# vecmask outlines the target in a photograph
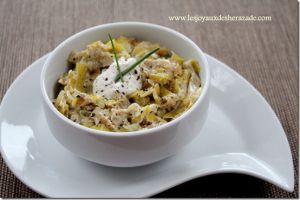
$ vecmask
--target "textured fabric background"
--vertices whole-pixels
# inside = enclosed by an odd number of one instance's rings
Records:
[[[123,0],[102,1],[92,0],[81,1],[77,0],[0,0],[0,101],[14,79],[32,62],[51,50],[67,37],[83,29],[104,23],[129,20],[157,23],[177,30],[191,38],[206,52],[226,63],[243,76],[258,89],[270,104],[281,121],[292,149],[295,169],[295,192],[289,193],[261,180],[243,175],[229,174],[215,175],[201,178],[188,182],[157,195],[154,197],[269,197],[294,198],[298,197],[298,58],[298,2],[294,0],[206,0],[176,0],[131,0],[127,1]],[[268,15],[272,17],[272,22],[210,22],[200,23],[186,22],[172,22],[168,20],[168,15],[228,15]],[[1,158],[0,163],[0,197],[41,197],[40,195],[30,190],[13,175]]]

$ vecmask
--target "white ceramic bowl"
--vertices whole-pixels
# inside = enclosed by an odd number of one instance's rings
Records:
[[[139,166],[155,162],[168,157],[176,153],[189,143],[200,131],[207,116],[207,112],[209,105],[209,96],[210,74],[207,61],[202,51],[195,43],[185,36],[171,29],[161,26],[152,24],[136,22],[120,22],[116,23],[106,24],[93,27],[80,32],[68,38],[55,48],[48,58],[43,67],[41,78],[41,87],[43,99],[44,109],[49,128],[57,140],[70,151],[87,160],[109,166],[128,167]],[[80,125],[70,120],[59,112],[54,106],[51,101],[55,96],[54,88],[60,75],[67,71],[67,60],[69,53],[73,50],[81,50],[85,48],[87,44],[97,40],[107,41],[109,32],[113,37],[122,36],[129,36],[134,37],[140,40],[146,40],[156,42],[163,46],[175,51],[185,59],[194,58],[200,62],[201,70],[200,74],[202,82],[202,92],[199,98],[191,108],[176,119],[163,125],[150,129],[131,132],[108,132],[91,129]],[[194,111],[197,109],[201,110],[202,115],[197,115]]]

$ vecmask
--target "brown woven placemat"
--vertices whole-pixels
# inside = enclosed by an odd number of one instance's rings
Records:
[[[273,185],[249,176],[233,174],[214,175],[197,179],[171,189],[154,197],[269,197],[294,198],[298,197],[298,58],[298,2],[294,0],[249,0],[189,0],[185,1],[177,0],[131,0],[127,1],[121,0],[104,1],[92,0],[83,1],[75,0],[25,0],[0,0],[0,97],[1,101],[7,89],[16,77],[32,62],[51,50],[68,36],[81,30],[99,24],[117,21],[140,21],[156,23],[172,28],[185,34],[197,43],[206,52],[225,62],[242,75],[258,89],[271,105],[282,123],[292,150],[295,172],[295,191],[291,193],[286,192]],[[12,198],[14,197],[25,198],[42,196],[30,190],[13,175],[1,158],[0,163],[0,197]],[[175,21],[170,21],[168,15],[194,15],[257,15],[271,16],[273,20],[262,22],[206,22],[202,23]]]

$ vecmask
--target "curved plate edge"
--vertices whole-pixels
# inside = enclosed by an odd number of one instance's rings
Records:
[[[293,192],[294,190],[295,179],[294,172],[294,167],[291,150],[289,143],[287,139],[286,134],[278,117],[270,105],[265,98],[253,85],[237,72],[221,61],[212,56],[205,53],[204,53],[208,60],[212,60],[212,61],[217,63],[222,66],[235,75],[257,94],[258,96],[269,110],[270,110],[272,114],[276,119],[280,125],[284,140],[285,146],[288,150],[288,154],[287,156],[291,167],[289,169],[289,177],[293,177],[290,179],[287,177],[281,176],[282,182],[284,182],[287,184],[278,184],[272,183],[274,184],[283,189],[289,192]],[[273,183],[267,180],[266,180],[267,182]]]
[[[262,175],[252,171],[236,168],[226,169],[218,170],[211,172],[204,173],[198,176],[191,176],[186,178],[179,181],[175,184],[163,186],[160,191],[154,191],[147,193],[149,194],[138,195],[138,197],[147,197],[152,196],[173,187],[183,183],[190,180],[201,177],[214,174],[227,173],[234,173],[243,174],[251,176],[262,179],[290,192],[294,191],[294,171],[292,167],[291,171],[293,179],[287,185],[285,184],[279,183]],[[25,180],[21,178],[21,176],[17,173],[15,173],[14,167],[10,165],[5,155],[1,145],[0,150],[3,159],[8,167],[20,181],[26,185],[31,189],[36,192],[46,197],[54,197],[54,196],[47,194],[42,191],[40,191],[33,186]],[[259,94],[260,98],[262,98],[267,106],[271,109],[273,113],[276,117],[279,122],[279,120],[275,113],[271,107],[262,95],[258,92],[256,88],[252,85],[244,78],[239,74],[225,64],[213,57],[207,54],[204,55],[218,63],[223,65],[228,70],[236,75],[242,80],[249,86]],[[22,72],[19,74],[15,80],[7,90],[7,92],[13,88],[15,84],[19,81],[20,77],[26,73],[29,73],[33,68],[33,66],[38,65],[43,62],[49,54],[48,53],[35,61]],[[293,166],[291,151],[289,151],[289,156],[288,154],[289,159]],[[290,150],[290,147],[285,134],[285,139],[289,149]],[[2,102],[5,102],[6,95],[3,96]],[[1,103],[0,108],[0,112],[1,110],[2,103]],[[1,111],[0,113],[1,116]]]
[[[35,65],[39,65],[43,64],[51,52],[49,52],[44,55],[36,60],[21,72],[15,79],[6,91],[6,92],[2,99],[0,106],[0,117],[2,114],[1,110],[2,104],[6,99],[6,95],[10,90],[14,88],[24,74],[30,73],[31,70],[33,70]],[[35,192],[44,196],[48,198],[52,198],[50,196],[44,193],[44,192],[37,189],[27,181],[22,178],[16,171],[13,166],[10,165],[6,156],[3,152],[5,151],[2,149],[2,145],[0,145],[0,153],[4,161],[11,172],[24,184],[28,187]],[[1,132],[0,130],[0,134],[3,134]],[[1,135],[0,136],[0,141],[1,139]]]

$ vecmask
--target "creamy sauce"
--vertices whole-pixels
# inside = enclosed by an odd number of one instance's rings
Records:
[[[117,65],[115,61],[111,64],[111,65],[96,78],[93,83],[93,94],[103,96],[107,98],[112,98],[115,93],[121,93],[125,95],[129,94],[137,90],[142,88],[141,71],[139,66],[137,66],[132,70],[130,72],[123,76],[124,81],[123,83],[120,79],[116,84],[114,80],[118,74]],[[127,60],[123,57],[122,57],[118,59],[121,71],[123,71],[129,67],[136,62],[136,58],[128,58]]]

